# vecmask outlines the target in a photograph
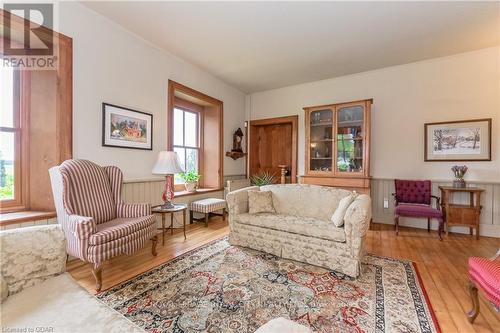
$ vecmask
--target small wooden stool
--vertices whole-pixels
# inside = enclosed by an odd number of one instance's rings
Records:
[[[211,216],[216,215],[222,215],[224,221],[225,219],[226,205],[226,201],[222,199],[214,198],[208,198],[200,200],[191,202],[190,207],[190,225],[195,220],[197,221],[202,219],[196,219],[193,216],[193,212],[196,212],[205,214],[204,220],[206,228],[208,225],[208,220]],[[214,212],[222,209],[222,214],[218,214],[214,213]]]

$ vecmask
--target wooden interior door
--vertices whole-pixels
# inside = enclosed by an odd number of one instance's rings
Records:
[[[297,128],[298,116],[292,116],[259,120],[255,120],[250,122],[249,172],[250,176],[264,172],[274,174],[276,182],[279,182],[281,171],[280,165],[286,165],[288,172],[287,177],[287,182],[295,183],[297,170]]]

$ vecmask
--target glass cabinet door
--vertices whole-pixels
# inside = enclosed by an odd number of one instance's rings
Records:
[[[352,105],[344,107],[339,106],[336,111],[336,172],[345,173],[343,172],[354,173],[362,173],[364,166],[364,135],[365,128],[364,105]]]
[[[313,172],[331,172],[333,168],[333,120],[334,111],[331,109],[325,109],[323,110],[318,110],[310,112],[309,137],[309,170]]]

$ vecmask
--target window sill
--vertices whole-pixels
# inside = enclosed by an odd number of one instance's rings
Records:
[[[4,213],[0,214],[0,225],[6,225],[34,221],[53,218],[57,216],[55,211],[22,211],[20,212]]]
[[[179,197],[196,195],[209,193],[212,192],[217,192],[225,190],[222,188],[198,188],[196,192],[180,191],[175,191],[174,194],[175,194],[174,197]]]

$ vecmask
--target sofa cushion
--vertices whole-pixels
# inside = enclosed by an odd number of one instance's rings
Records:
[[[97,225],[97,232],[91,235],[89,242],[90,245],[98,245],[103,244],[127,236],[140,230],[147,228],[151,225],[156,223],[155,215],[148,215],[143,217],[135,218],[117,218],[112,220],[108,222],[102,223]]]
[[[322,186],[299,184],[286,184],[282,185],[268,185],[260,187],[262,191],[272,191],[273,195],[273,205],[277,214],[285,214],[316,218],[322,220],[330,220],[335,211],[338,206],[341,199],[349,195],[351,191],[337,188]]]
[[[345,242],[345,233],[343,228],[339,228],[334,225],[328,220],[321,220],[313,218],[280,214],[265,213],[253,214],[246,213],[235,216],[235,221],[244,224],[282,231],[339,242]]]
[[[357,193],[353,191],[351,194],[341,199],[337,208],[331,218],[332,223],[333,222],[335,226],[340,227],[344,225],[344,219],[346,212],[348,208],[355,199],[357,197]]]
[[[14,328],[33,327],[52,328],[52,332],[146,332],[119,313],[105,305],[77,284],[67,272],[32,287],[28,288],[17,294],[8,297],[2,304],[2,326]]]
[[[249,213],[253,214],[260,213],[274,213],[275,211],[273,204],[272,195],[272,191],[256,191],[248,190],[248,197]]]

